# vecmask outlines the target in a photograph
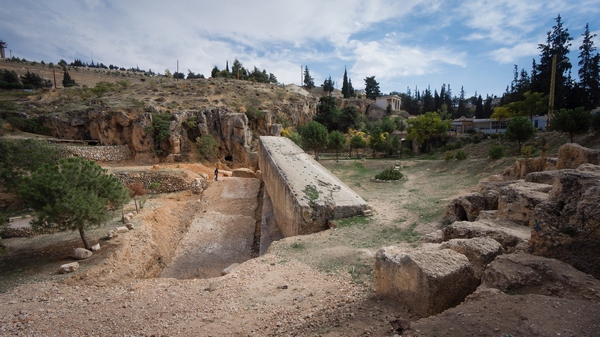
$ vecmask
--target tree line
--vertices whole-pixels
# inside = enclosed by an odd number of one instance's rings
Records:
[[[225,69],[221,70],[215,65],[211,71],[211,77],[214,78],[220,77],[225,78],[230,78],[255,82],[277,84],[278,82],[276,76],[272,73],[268,73],[264,68],[262,71],[255,66],[254,66],[252,70],[246,69],[240,61],[236,57],[230,69],[228,61],[226,61],[226,65]]]

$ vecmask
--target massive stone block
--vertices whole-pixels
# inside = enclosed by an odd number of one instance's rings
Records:
[[[495,221],[482,220],[477,222],[459,221],[455,222],[443,229],[443,241],[460,238],[465,238],[486,237],[491,238],[499,242],[505,250],[511,252],[521,243],[529,239],[530,235],[529,228],[524,226],[517,226],[513,224],[509,229],[508,222],[504,223],[501,225],[496,224]]]
[[[289,139],[284,137],[262,136],[259,141],[259,165],[265,185],[266,190],[272,201],[274,216],[282,232],[285,237],[314,233],[328,228],[328,221],[336,219],[358,215],[367,209],[367,204],[363,199],[340,180]]]
[[[442,243],[440,248],[453,250],[466,256],[473,266],[476,274],[479,277],[487,265],[491,262],[499,255],[503,254],[504,250],[501,244],[497,241],[491,238],[485,237],[477,237],[469,239],[453,239]]]
[[[479,280],[475,275],[474,270],[466,256],[449,249],[436,250],[432,249],[420,249],[408,251],[395,247],[386,247],[378,251],[374,268],[376,292],[378,295],[388,297],[396,300],[418,315],[425,316],[434,315],[459,304],[479,286]]]
[[[576,169],[580,165],[586,163],[597,165],[600,165],[600,150],[586,148],[574,143],[570,143],[564,145],[559,148],[558,154],[558,158],[557,169]]]
[[[498,217],[507,219],[519,222],[523,224],[528,224],[530,220],[532,212],[537,205],[548,200],[548,193],[552,187],[552,185],[534,183],[528,182],[518,181],[501,189],[498,204]]]

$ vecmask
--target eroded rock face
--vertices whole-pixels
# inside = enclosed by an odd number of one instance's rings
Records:
[[[445,219],[450,222],[459,221],[474,221],[482,210],[493,210],[498,208],[498,199],[499,193],[496,191],[490,190],[483,193],[476,192],[453,199],[448,205],[446,210]]]
[[[549,194],[549,200],[536,206],[530,224],[532,229],[531,248],[534,254],[546,255],[559,246],[567,246],[578,240],[600,240],[600,231],[594,229],[600,225],[598,217],[600,213],[600,174],[592,172],[583,172],[575,170],[561,170]]]
[[[486,237],[491,238],[499,242],[505,250],[510,251],[508,252],[514,251],[517,246],[529,238],[529,230],[525,227],[519,227],[509,228],[502,226],[500,226],[491,221],[478,221],[474,222],[462,221],[457,221],[448,226],[443,229],[443,240],[446,241],[459,238],[465,238]]]
[[[557,158],[538,157],[540,158],[525,158],[517,160],[514,165],[505,170],[502,174],[504,177],[504,179],[520,179],[533,172],[539,172],[547,170],[552,170],[556,168],[557,162]]]
[[[504,187],[500,191],[500,196],[498,200],[498,212],[497,217],[519,222],[526,225],[528,224],[535,206],[543,202],[548,200],[548,192],[552,187],[552,185],[533,183],[521,181],[516,182]]]
[[[580,272],[568,264],[557,260],[523,253],[498,256],[485,271],[482,278],[482,288],[495,288],[504,291],[508,290],[522,294],[536,294],[575,299],[600,301],[600,281],[590,275]]]
[[[558,154],[558,158],[557,169],[576,169],[580,165],[586,163],[596,165],[600,165],[600,150],[595,150],[583,147],[577,144],[571,143],[563,145],[559,149]]]
[[[374,271],[376,292],[379,295],[395,299],[403,305],[419,315],[424,316],[434,315],[459,304],[479,286],[479,280],[476,276],[473,268],[466,256],[449,249],[438,250],[434,249],[417,249],[408,251],[395,247],[386,247],[377,252]]]

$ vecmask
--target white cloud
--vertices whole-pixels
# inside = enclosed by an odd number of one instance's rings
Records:
[[[492,59],[501,64],[514,64],[520,58],[528,56],[532,57],[538,54],[539,52],[537,43],[522,43],[510,47],[506,47],[500,48],[490,52],[489,54]]]
[[[429,49],[424,49],[417,47],[404,46],[396,44],[385,44],[390,41],[376,42],[372,41],[367,43],[355,42],[354,54],[357,59],[351,70],[352,74],[361,78],[371,76],[375,76],[380,80],[392,79],[396,77],[411,76],[429,74],[439,72],[443,68],[449,65],[461,67],[466,67],[465,57],[465,53],[453,51],[445,48]]]

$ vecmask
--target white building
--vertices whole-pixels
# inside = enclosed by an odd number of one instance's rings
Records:
[[[392,111],[400,111],[401,107],[401,97],[396,95],[388,95],[384,96],[381,96],[376,98],[376,105],[386,110],[388,106],[391,106]]]
[[[475,119],[462,117],[452,122],[452,130],[456,133],[464,133],[470,130],[474,130],[478,132],[489,134],[494,133],[505,133],[509,118],[500,120],[494,119]],[[547,125],[547,115],[539,116],[536,115],[532,117],[531,121],[534,127],[539,130],[544,130]]]

